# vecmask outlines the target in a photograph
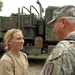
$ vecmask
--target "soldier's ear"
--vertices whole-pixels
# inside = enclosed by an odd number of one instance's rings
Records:
[[[65,18],[61,18],[62,26],[62,27],[66,27],[68,24],[68,20]]]

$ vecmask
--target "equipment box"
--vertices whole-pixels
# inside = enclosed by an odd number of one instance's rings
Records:
[[[35,28],[37,27],[33,26],[26,26],[22,27],[23,34],[26,40],[27,39],[34,39],[35,35],[35,31],[36,29]]]

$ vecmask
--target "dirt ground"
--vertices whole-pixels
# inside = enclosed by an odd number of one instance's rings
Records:
[[[40,73],[43,67],[45,60],[29,60],[29,75],[40,75]]]

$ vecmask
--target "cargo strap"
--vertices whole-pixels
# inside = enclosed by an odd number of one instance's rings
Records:
[[[15,75],[15,64],[13,59],[9,53],[7,52],[6,51],[6,55],[10,57],[13,63],[13,71],[14,75]]]
[[[10,57],[13,63],[13,74],[15,75],[15,63],[11,55],[7,52],[6,51],[6,55]],[[26,56],[23,52],[23,54],[25,58],[25,60],[27,60]]]

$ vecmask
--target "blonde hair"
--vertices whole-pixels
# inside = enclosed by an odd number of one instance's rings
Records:
[[[5,47],[6,45],[5,50],[7,51],[11,50],[10,49],[8,42],[10,40],[13,38],[14,33],[19,32],[19,31],[22,32],[20,29],[11,29],[7,31],[4,37]]]

